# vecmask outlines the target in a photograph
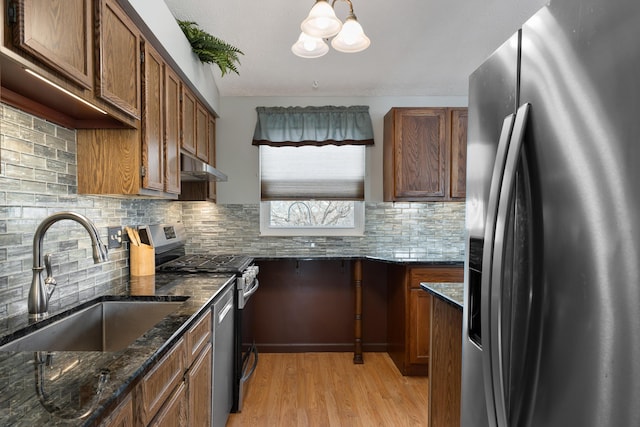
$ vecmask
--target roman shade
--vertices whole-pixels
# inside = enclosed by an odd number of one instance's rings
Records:
[[[326,145],[328,146],[274,147],[263,145],[260,149],[260,173],[261,201],[278,200],[364,200],[365,162],[365,146],[346,145],[342,146]]]
[[[373,130],[368,106],[319,106],[315,107],[256,107],[257,119],[252,145],[288,146],[313,145],[319,146],[326,145],[373,145]]]

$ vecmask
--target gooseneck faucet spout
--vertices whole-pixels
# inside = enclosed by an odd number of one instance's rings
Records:
[[[28,298],[28,310],[30,319],[42,319],[48,315],[48,306],[50,298],[56,286],[56,282],[51,273],[51,261],[49,253],[46,257],[46,263],[43,253],[43,244],[44,236],[48,229],[55,223],[61,220],[72,220],[77,222],[83,226],[87,231],[91,239],[93,259],[95,263],[100,263],[108,260],[108,255],[107,248],[100,239],[99,233],[96,227],[89,219],[82,215],[74,212],[59,212],[51,215],[43,220],[37,228],[34,236],[33,245],[33,276]],[[42,273],[44,268],[43,264],[46,264],[48,277],[43,282]]]

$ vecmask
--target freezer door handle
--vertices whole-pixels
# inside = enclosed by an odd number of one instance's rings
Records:
[[[493,252],[491,268],[491,282],[489,292],[489,304],[491,308],[488,325],[490,333],[489,349],[484,353],[484,357],[485,369],[490,368],[497,427],[508,427],[507,414],[504,370],[505,366],[503,347],[502,315],[504,311],[502,306],[503,288],[503,278],[508,216],[513,203],[517,169],[529,111],[531,104],[523,104],[517,111],[512,134],[510,140],[499,197],[493,245]]]
[[[482,266],[481,287],[480,296],[474,295],[472,299],[480,298],[481,336],[481,345],[483,349],[483,371],[486,401],[491,426],[495,427],[494,399],[493,395],[491,365],[488,355],[491,344],[491,335],[489,329],[491,308],[490,303],[491,271],[495,233],[495,229],[499,198],[508,149],[515,119],[515,114],[510,114],[504,119],[500,135],[492,174],[485,229]]]

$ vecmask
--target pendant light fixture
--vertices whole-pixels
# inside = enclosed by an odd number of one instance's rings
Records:
[[[335,50],[346,53],[353,53],[365,50],[370,44],[370,40],[365,34],[354,13],[352,4],[350,0],[340,0],[347,2],[349,6],[349,14],[343,24],[337,17],[334,11],[336,0],[330,6],[327,0],[317,0],[307,17],[301,25],[302,32],[297,41],[291,48],[292,52],[298,56],[305,58],[317,58],[327,53],[329,49],[325,39],[336,36],[330,43]]]

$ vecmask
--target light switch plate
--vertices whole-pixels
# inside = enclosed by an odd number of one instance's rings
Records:
[[[118,226],[108,227],[108,249],[119,248],[122,246],[122,227]]]

